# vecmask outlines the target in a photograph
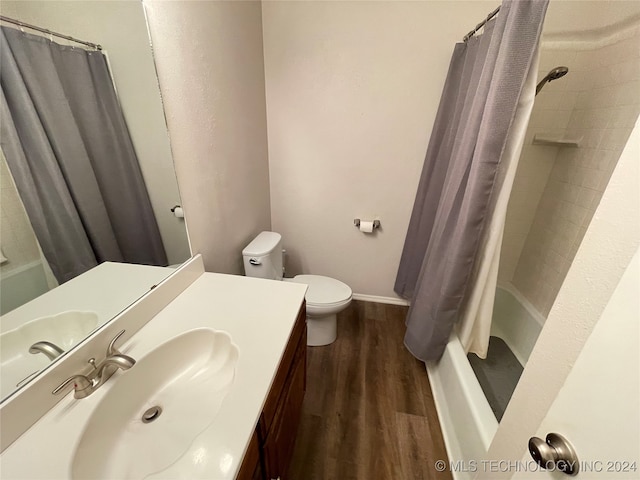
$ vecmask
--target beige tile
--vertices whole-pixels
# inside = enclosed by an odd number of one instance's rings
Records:
[[[593,68],[593,50],[584,50],[577,52],[573,62],[573,66],[576,71],[580,71],[582,72],[587,71]]]
[[[588,210],[585,208],[573,204],[569,214],[571,222],[577,225],[581,225],[586,215]]]
[[[603,172],[603,171],[595,169],[588,169],[587,175],[585,177],[582,186],[589,189],[595,189],[599,186]]]
[[[619,86],[616,92],[615,105],[636,105],[640,103],[640,80],[636,80],[623,84]]]
[[[598,68],[593,72],[592,88],[599,89],[613,84],[614,78],[612,72],[611,67],[607,66],[602,66]]]
[[[583,183],[588,173],[588,169],[583,166],[578,166],[572,170],[570,178],[570,183],[574,185],[581,186]]]
[[[594,168],[598,161],[598,159],[596,156],[596,148],[585,148],[587,147],[579,149],[581,155],[580,158],[580,166],[590,169]]]
[[[584,208],[589,208],[597,194],[596,191],[588,188],[581,188],[576,200],[576,204]]]
[[[622,83],[631,82],[635,80],[640,80],[640,59],[634,59],[632,60],[625,61],[613,66],[612,65],[612,70],[616,80],[617,80],[617,83]]]
[[[587,83],[587,76],[576,70],[569,65],[570,70],[567,74],[562,80],[566,86],[566,91],[579,92],[586,90],[588,86],[591,87]]]
[[[618,48],[621,53],[621,59],[636,59],[640,58],[640,43],[637,36],[622,41],[617,44]]]
[[[615,109],[610,118],[607,128],[633,128],[637,119],[640,108],[638,105],[621,105]]]

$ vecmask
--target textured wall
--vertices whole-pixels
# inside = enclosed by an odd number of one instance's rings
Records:
[[[241,249],[259,232],[270,228],[270,210],[261,7],[260,2],[179,1],[175,2],[145,0],[181,195],[187,220],[192,252],[202,254],[207,272],[243,273]]]
[[[288,253],[288,274],[311,273],[331,276],[349,284],[356,293],[395,298],[393,286],[427,146],[454,44],[495,6],[495,2],[432,2],[263,2],[263,20],[273,229],[282,233]],[[381,219],[382,230],[374,235],[361,234],[353,225],[353,218]]]
[[[544,438],[548,432],[555,431],[562,423],[562,434],[578,447],[585,466],[580,474],[583,480],[620,477],[620,473],[604,474],[600,472],[596,461],[587,459],[603,459],[624,458],[637,463],[640,458],[640,436],[638,428],[640,424],[640,326],[640,303],[637,298],[640,287],[640,251],[637,250],[604,311],[576,361],[570,374],[537,431],[526,433]],[[520,471],[514,475],[513,480],[532,480],[531,472]],[[522,464],[532,461],[528,449],[521,458]],[[621,474],[631,478],[638,475],[630,469],[628,473]],[[612,375],[611,371],[622,371],[625,375]],[[602,443],[603,438],[611,439]],[[587,423],[590,428],[583,428]],[[607,407],[615,405],[613,409]]]

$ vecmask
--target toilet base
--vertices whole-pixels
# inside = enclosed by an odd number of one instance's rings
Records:
[[[333,343],[337,337],[337,314],[332,314],[322,317],[311,317],[307,315],[307,346],[324,346]]]

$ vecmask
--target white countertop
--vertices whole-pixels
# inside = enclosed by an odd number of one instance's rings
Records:
[[[179,296],[140,330],[120,351],[138,360],[161,344],[181,333],[197,328],[207,327],[228,332],[239,351],[234,383],[212,424],[196,438],[183,456],[167,469],[149,478],[228,479],[235,478],[254,430],[306,292],[306,285],[293,283],[210,273],[204,273]],[[4,451],[0,459],[2,478],[47,479],[69,478],[72,458],[85,424],[99,402],[124,372],[117,372],[105,385],[88,398],[76,401],[70,393],[15,442]]]

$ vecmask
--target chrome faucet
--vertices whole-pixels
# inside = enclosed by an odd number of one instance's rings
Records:
[[[29,349],[29,353],[34,354],[42,353],[50,360],[52,361],[56,358],[64,353],[63,349],[52,343],[47,341],[40,341],[33,344]]]
[[[94,357],[87,361],[93,367],[91,371],[88,375],[75,375],[67,379],[61,384],[53,390],[52,394],[60,394],[68,385],[73,385],[74,391],[74,398],[79,399],[89,396],[108,380],[118,369],[127,370],[132,367],[136,363],[134,359],[122,353],[115,348],[115,343],[126,331],[122,330],[112,339],[107,349],[106,358],[97,365]]]
[[[135,364],[135,360],[129,356],[119,353],[113,353],[106,358],[98,365],[96,365],[95,358],[90,358],[89,363],[95,368],[92,372],[95,385],[95,390],[106,381],[118,369],[127,370]]]

